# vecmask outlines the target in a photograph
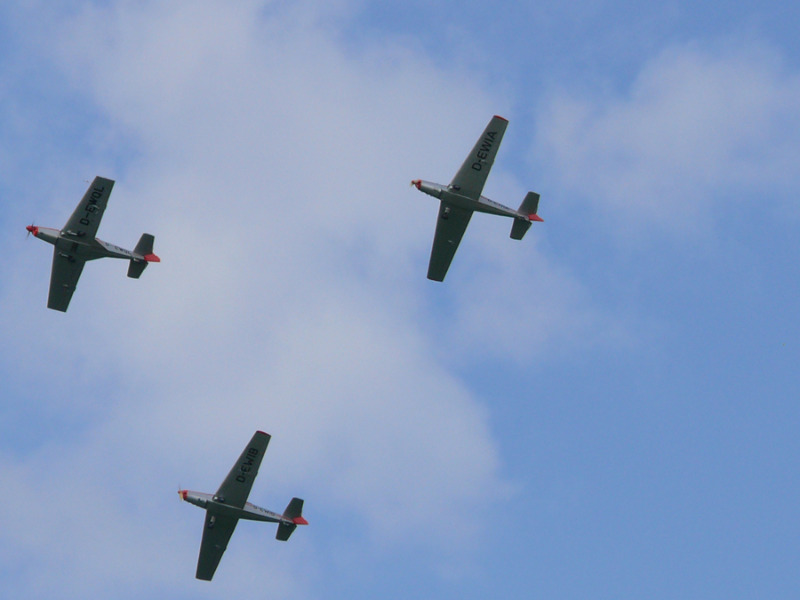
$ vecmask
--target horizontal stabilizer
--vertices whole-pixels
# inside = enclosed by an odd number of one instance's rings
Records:
[[[280,541],[287,541],[298,525],[292,524],[280,523],[276,535],[276,539]]]
[[[147,266],[147,261],[143,260],[131,259],[129,265],[127,276],[131,278],[139,278],[142,273]]]
[[[521,240],[530,227],[531,225],[531,221],[526,220],[518,218],[515,218],[512,227],[510,235],[511,238],[517,240]]]

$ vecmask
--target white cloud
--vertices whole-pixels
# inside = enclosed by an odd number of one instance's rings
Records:
[[[268,4],[121,4],[84,6],[79,13],[45,27],[54,60],[102,111],[111,139],[131,144],[121,172],[100,172],[118,180],[99,236],[130,248],[142,230],[154,233],[162,263],[150,266],[140,281],[128,280],[121,260],[89,263],[66,316],[44,309],[50,248],[31,241],[23,251],[43,255],[36,262],[40,286],[5,290],[4,330],[19,336],[48,328],[45,334],[28,337],[19,376],[37,381],[18,401],[29,403],[34,414],[87,415],[79,429],[50,432],[46,443],[25,442],[28,458],[7,453],[0,460],[3,479],[15,488],[12,512],[21,516],[0,534],[5,553],[41,559],[33,597],[108,595],[123,583],[132,597],[146,590],[174,594],[191,589],[202,513],[173,499],[176,484],[213,491],[255,428],[275,435],[251,500],[279,511],[293,494],[305,496],[311,527],[297,533],[289,551],[273,547],[271,530],[235,539],[218,577],[248,576],[225,591],[244,593],[261,584],[279,597],[306,593],[301,573],[318,568],[292,559],[316,546],[314,528],[335,532],[363,562],[374,549],[420,548],[435,570],[471,555],[484,522],[475,517],[508,496],[497,450],[481,402],[436,358],[435,341],[425,334],[420,296],[436,207],[406,187],[419,172],[448,173],[462,158],[437,154],[431,147],[450,147],[436,133],[458,130],[469,120],[478,132],[492,110],[489,97],[467,81],[455,81],[420,57],[396,48],[343,52],[322,26],[270,16]],[[16,576],[9,576],[9,589],[23,589]],[[102,147],[109,142],[100,129],[93,132]],[[3,357],[9,371],[19,357]],[[259,552],[240,550],[255,542]]]
[[[479,546],[487,519],[511,494],[483,403],[452,370],[455,361],[480,362],[482,353],[524,364],[559,338],[577,339],[597,330],[598,318],[570,274],[548,263],[535,229],[522,244],[508,240],[509,220],[490,230],[474,221],[457,261],[472,261],[463,278],[440,286],[424,280],[437,206],[407,186],[411,177],[449,178],[496,107],[496,101],[462,73],[448,73],[398,44],[344,49],[322,22],[270,3],[116,3],[82,4],[80,11],[56,17],[40,11],[40,50],[103,116],[92,122],[87,154],[65,155],[59,173],[99,161],[98,171],[75,176],[105,175],[118,180],[99,237],[130,248],[143,230],[154,234],[162,263],[150,266],[139,281],[127,279],[122,261],[89,262],[66,316],[44,309],[50,249],[34,240],[21,249],[27,258],[7,277],[0,320],[9,337],[29,342],[14,356],[4,356],[4,369],[33,384],[18,397],[38,419],[79,425],[47,433],[47,442],[22,441],[26,456],[0,454],[0,474],[14,485],[18,520],[0,534],[0,545],[42,558],[35,597],[107,595],[125,581],[130,594],[212,595],[192,580],[202,513],[172,497],[178,485],[213,492],[255,428],[274,435],[251,500],[279,511],[292,495],[304,496],[311,526],[281,546],[266,527],[238,530],[217,576],[231,596],[268,588],[274,597],[309,596],[331,564],[319,556],[321,546],[344,548],[357,566],[380,556],[419,552],[418,568],[459,573]],[[521,200],[524,192],[497,162],[494,187]],[[445,295],[447,319],[437,324]],[[62,199],[65,219],[74,203]]]
[[[738,40],[737,47],[730,43],[708,48],[692,44],[667,49],[645,66],[625,94],[594,98],[575,92],[563,91],[548,98],[539,119],[540,134],[536,149],[537,160],[545,162],[567,195],[577,196],[595,205],[599,211],[620,219],[618,226],[624,229],[638,223],[646,233],[653,226],[671,231],[688,231],[707,222],[712,210],[722,218],[732,210],[759,211],[767,204],[786,204],[798,182],[795,166],[800,156],[796,142],[800,128],[800,76],[786,67],[774,51],[748,41]]]

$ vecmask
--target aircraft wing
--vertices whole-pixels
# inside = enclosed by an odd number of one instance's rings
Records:
[[[48,308],[61,311],[66,312],[72,296],[75,290],[84,266],[85,261],[79,258],[68,258],[62,255],[58,249],[54,249],[50,282],[50,287],[48,301]]]
[[[472,216],[472,211],[455,207],[445,202],[441,202],[429,265],[427,277],[435,281],[443,281],[460,242]]]
[[[225,550],[238,522],[238,518],[227,516],[212,516],[207,513],[196,571],[196,579],[211,581]]]
[[[92,182],[75,210],[64,227],[64,233],[78,237],[85,237],[89,240],[94,240],[115,181],[97,176]]]
[[[480,197],[497,153],[508,123],[506,119],[495,115],[490,121],[483,133],[451,182],[450,187],[462,195],[475,200]]]
[[[240,508],[244,507],[250,492],[271,436],[261,431],[257,431],[223,482],[216,494],[226,504]]]

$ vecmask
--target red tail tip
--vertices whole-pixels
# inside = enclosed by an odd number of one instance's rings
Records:
[[[150,262],[160,262],[160,258],[156,255],[152,253],[145,255],[144,256],[145,261]]]
[[[292,522],[296,525],[308,525],[308,522],[303,516],[293,517]]]
[[[543,222],[543,219],[536,214],[532,214],[528,216],[528,217],[530,221],[534,221]]]

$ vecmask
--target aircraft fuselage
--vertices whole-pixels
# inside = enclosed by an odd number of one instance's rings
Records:
[[[421,180],[416,180],[411,183],[421,191],[453,206],[467,210],[480,212],[529,220],[529,216],[511,208],[507,207],[484,196],[481,196],[476,200],[460,194],[458,190],[451,187]]]
[[[144,258],[131,251],[98,239],[89,239],[67,231],[43,227],[31,226],[29,230],[34,236],[56,247],[58,251],[68,257],[89,260],[108,257],[113,258],[143,260]]]
[[[182,490],[180,493],[183,500],[195,505],[208,511],[209,515],[220,516],[229,516],[239,519],[294,524],[293,520],[285,518],[281,515],[257,506],[249,502],[245,503],[244,507],[240,508],[229,505],[217,498],[212,494]]]

